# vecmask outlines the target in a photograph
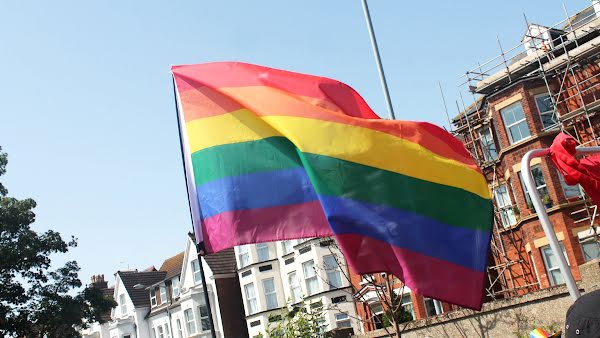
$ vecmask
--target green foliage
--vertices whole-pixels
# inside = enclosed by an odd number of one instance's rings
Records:
[[[87,322],[101,321],[101,314],[117,305],[112,299],[106,299],[99,289],[86,289],[76,294],[73,289],[83,286],[78,277],[79,267],[75,261],[68,262],[62,267],[56,270],[50,270],[52,254],[65,253],[72,247],[78,245],[73,237],[67,244],[57,232],[50,230],[40,234],[31,229],[30,225],[35,221],[35,215],[32,210],[37,205],[33,199],[19,200],[8,196],[6,189],[0,182],[0,336],[15,336],[60,338],[79,337],[78,329],[85,327]],[[6,172],[7,156],[0,148],[0,176]]]
[[[269,316],[269,324],[267,328],[267,333],[268,337],[288,338],[313,338],[323,336],[318,323],[322,320],[323,313],[322,304],[314,303],[308,304],[303,300],[301,303],[293,305],[291,310],[286,307],[280,314]]]

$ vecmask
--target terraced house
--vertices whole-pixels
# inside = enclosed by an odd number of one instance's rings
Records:
[[[496,213],[487,291],[489,298],[505,298],[560,284],[564,281],[531,202],[530,193],[523,183],[520,162],[526,151],[549,147],[557,134],[561,131],[571,135],[583,146],[598,146],[600,139],[600,89],[600,2],[592,1],[590,6],[572,15],[567,14],[564,20],[552,26],[524,22],[525,32],[520,42],[513,47],[505,47],[498,41],[500,55],[468,71],[465,76],[466,84],[475,101],[453,120],[454,132],[464,143],[483,171],[493,193]],[[536,158],[530,166],[538,191],[544,202],[566,258],[576,279],[580,279],[578,266],[587,261],[600,256],[596,207],[578,186],[568,186],[548,158]]]

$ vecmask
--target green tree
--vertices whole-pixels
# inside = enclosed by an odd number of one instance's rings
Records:
[[[289,338],[311,338],[323,336],[319,324],[322,320],[323,312],[323,305],[320,301],[307,304],[304,300],[298,304],[294,304],[291,309],[286,308],[279,314],[269,316],[269,323],[267,327],[267,331],[268,337]]]
[[[29,226],[36,220],[33,210],[37,204],[31,199],[20,200],[7,196],[8,191],[0,181],[0,336],[64,338],[79,337],[78,330],[87,326],[87,322],[102,322],[101,315],[116,305],[113,299],[104,297],[100,289],[86,288],[76,294],[75,290],[83,285],[78,276],[79,267],[75,261],[69,261],[59,269],[51,270],[51,255],[57,253],[66,253],[69,249],[77,245],[75,238],[66,243],[59,233],[51,230],[39,234]],[[0,146],[0,176],[6,173],[7,157]]]

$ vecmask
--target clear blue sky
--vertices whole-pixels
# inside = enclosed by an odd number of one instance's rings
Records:
[[[79,247],[55,260],[76,259],[82,268],[81,277],[87,283],[92,274],[103,273],[112,281],[112,273],[128,266],[141,269],[151,265],[159,266],[164,259],[184,249],[185,235],[191,228],[181,164],[169,67],[173,64],[200,63],[210,61],[238,60],[335,78],[353,86],[381,116],[387,116],[363,15],[360,0],[244,1],[1,1],[0,6],[0,144],[9,155],[8,173],[2,179],[13,197],[31,197],[38,201],[36,230],[55,229],[67,237],[74,234],[79,240]],[[526,13],[530,21],[550,26],[564,17],[561,1],[541,0],[489,2],[475,1],[394,1],[370,0],[370,8],[397,117],[443,124],[446,119],[437,83],[442,82],[453,115],[460,76],[469,68],[498,54],[497,33],[506,47],[518,43],[525,29],[522,13]],[[574,12],[590,4],[589,0],[575,0],[568,3],[569,11]]]

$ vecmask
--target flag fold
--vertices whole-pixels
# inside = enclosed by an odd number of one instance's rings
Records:
[[[358,273],[389,272],[400,278],[411,289],[426,296],[475,309],[481,308],[491,230],[493,210],[488,186],[477,166],[461,143],[449,133],[429,123],[381,120],[352,88],[335,80],[242,63],[223,62],[172,67],[180,110],[181,133],[188,172],[188,188],[192,203],[198,203],[194,218],[198,240],[203,242],[207,252],[214,252],[240,244],[312,237],[335,236],[351,268]]]
[[[579,160],[575,158],[577,143],[575,139],[564,133],[560,133],[555,138],[550,148],[550,156],[552,161],[562,175],[566,184],[571,185],[579,184],[592,199],[596,205],[600,205],[600,154],[593,155]]]

